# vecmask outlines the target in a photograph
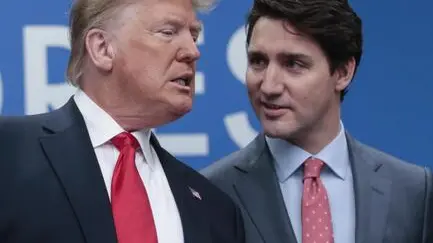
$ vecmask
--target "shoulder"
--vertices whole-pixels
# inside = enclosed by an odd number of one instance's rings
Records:
[[[213,180],[224,177],[231,173],[231,170],[234,170],[236,164],[244,160],[245,160],[245,154],[246,154],[244,149],[242,149],[225,156],[217,161],[213,162],[206,167],[201,170],[200,173],[207,178],[211,180]]]
[[[33,135],[38,134],[42,131],[42,125],[43,121],[47,119],[50,115],[48,112],[43,114],[34,115],[16,116],[4,116],[0,117],[0,136],[4,138],[14,137],[19,138],[22,136],[28,137]]]
[[[51,130],[61,130],[66,127],[71,126],[77,119],[81,115],[78,110],[72,98],[70,98],[63,106],[57,109],[44,113],[36,114],[32,115],[12,116],[0,116],[0,135],[10,134],[15,135],[21,134],[28,135],[41,134],[43,127],[45,127]]]
[[[235,176],[239,170],[255,162],[265,150],[266,144],[263,134],[259,134],[258,136],[245,147],[229,154],[214,162],[209,165],[205,168],[200,171],[204,176],[212,181],[230,179],[230,177]]]
[[[378,166],[383,167],[390,171],[390,176],[396,176],[403,180],[408,179],[416,179],[424,178],[426,173],[429,170],[425,167],[418,165],[411,161],[406,161],[396,157],[390,154],[351,138],[349,142],[352,152],[358,154],[356,155],[362,157],[364,161],[369,161],[373,163]]]
[[[263,153],[267,151],[264,136],[259,135],[245,147],[239,150],[227,155],[220,159],[214,162],[205,168],[204,168],[199,172],[203,175],[222,190],[227,193],[232,197],[234,196],[234,190],[233,185],[237,183],[251,167],[254,167],[259,161]]]
[[[0,119],[0,129],[3,130],[16,129],[14,128],[31,126],[37,124],[38,124],[42,117],[42,115],[25,115],[23,116],[1,116]]]

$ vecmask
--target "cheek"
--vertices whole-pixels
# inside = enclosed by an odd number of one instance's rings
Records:
[[[316,109],[323,101],[322,97],[327,94],[323,87],[323,83],[315,77],[308,75],[310,76],[305,76],[301,78],[297,78],[296,80],[292,80],[289,84],[286,84],[286,90],[288,90],[291,102],[294,102],[294,106],[298,112],[305,114],[309,113]]]
[[[139,62],[135,61],[134,55],[129,55],[129,56],[122,58],[119,62],[120,77],[119,79],[126,83],[140,83],[144,82],[152,76],[152,72],[149,72],[148,67],[141,62]]]
[[[296,82],[292,82],[296,86],[299,91],[298,93],[300,98],[304,99],[305,100],[314,100],[317,98],[324,97],[322,96],[327,95],[328,90],[327,89],[327,81],[325,76],[320,75],[320,73],[313,72],[311,73],[306,75]]]
[[[140,73],[144,71],[151,70],[155,69],[156,65],[151,64],[157,64],[159,59],[161,58],[161,53],[157,53],[160,48],[153,43],[145,38],[132,38],[129,40],[121,43],[118,54],[123,61],[128,67],[126,68],[133,72]]]
[[[246,75],[246,84],[249,94],[251,95],[255,93],[260,89],[260,85],[261,79],[257,74],[252,71],[248,69]]]
[[[114,66],[119,71],[121,76],[120,79],[131,80],[138,79],[142,74],[143,70],[140,66],[143,62],[143,57],[146,57],[146,52],[142,49],[136,47],[130,46],[123,46],[116,50]]]
[[[141,86],[151,86],[152,82],[156,84],[164,80],[163,73],[164,75],[163,69],[166,67],[162,64],[161,60],[163,56],[157,53],[149,47],[142,43],[140,45],[136,44],[119,50],[116,57],[115,65],[119,71],[121,76],[119,77],[121,80],[125,80],[125,82],[137,82]]]
[[[125,90],[126,93],[130,94],[130,98],[134,100],[151,99],[155,99],[153,97],[157,95],[161,85],[161,79],[158,79],[158,70],[155,70],[155,67],[150,63],[138,62],[134,61],[134,58],[130,59],[126,57],[128,57],[136,55],[134,54],[123,58],[119,58],[118,65],[117,73],[117,77],[119,88]]]
[[[300,96],[298,96],[298,103],[304,116],[313,117],[320,113],[324,110],[326,110],[330,102],[333,91],[332,90],[328,79],[321,77],[315,77],[309,81],[304,83],[305,85],[301,87],[302,91],[299,92]]]

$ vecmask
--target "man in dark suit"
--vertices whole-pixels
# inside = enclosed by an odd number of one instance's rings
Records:
[[[195,43],[200,31],[200,25],[195,16],[195,10],[204,5],[204,0],[148,0],[136,1],[76,0],[71,11],[71,55],[68,72],[70,82],[78,87],[77,92],[63,107],[50,113],[23,117],[2,117],[0,123],[0,242],[7,243],[209,243],[244,243],[244,232],[240,210],[229,197],[200,174],[176,159],[160,146],[150,129],[177,119],[191,109],[194,90],[195,64],[200,55]]]
[[[348,134],[340,118],[341,102],[360,62],[362,51],[362,28],[360,19],[345,0],[255,0],[248,19],[247,45],[248,51],[248,65],[246,80],[250,100],[264,130],[249,145],[206,168],[203,173],[236,200],[243,212],[247,243],[329,243],[380,243],[384,242],[403,243],[432,243],[432,174],[430,170],[400,160],[361,143]]]

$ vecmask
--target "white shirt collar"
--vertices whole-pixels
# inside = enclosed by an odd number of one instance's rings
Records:
[[[345,180],[349,165],[349,156],[345,130],[342,122],[340,120],[340,133],[326,146],[318,153],[314,155],[309,153],[301,148],[282,139],[266,137],[267,144],[274,159],[276,161],[275,166],[278,177],[281,182],[286,180],[302,165],[304,161],[310,157],[314,157],[322,160],[340,179]]]
[[[84,119],[89,135],[92,145],[94,149],[105,144],[117,135],[125,131],[114,119],[91,99],[80,89],[78,89],[73,98]],[[151,131],[147,129],[136,131],[131,133],[138,141],[145,157],[151,168],[154,160],[151,156],[150,147],[150,141]]]

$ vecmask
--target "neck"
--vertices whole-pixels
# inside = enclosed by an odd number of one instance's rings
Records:
[[[291,139],[290,142],[300,147],[306,151],[312,154],[316,154],[318,153],[338,136],[341,128],[340,125],[340,107],[333,112],[328,111],[328,118],[322,117],[321,122],[305,128],[305,131],[302,131],[297,134],[294,139]]]
[[[149,129],[154,127],[155,123],[158,119],[155,114],[150,111],[145,111],[144,109],[145,105],[136,103],[131,99],[125,99],[125,97],[129,97],[123,90],[116,87],[112,87],[111,82],[108,80],[93,79],[87,81],[83,80],[80,87],[85,94],[102,109],[106,112],[126,131],[131,132],[144,129]]]

